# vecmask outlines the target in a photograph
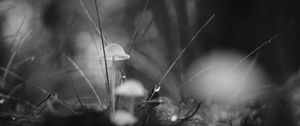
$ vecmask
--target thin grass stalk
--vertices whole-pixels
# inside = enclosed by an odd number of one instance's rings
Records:
[[[1,88],[5,88],[6,82],[7,72],[9,69],[16,54],[14,54],[14,51],[13,53],[10,57],[10,58],[6,67],[6,71],[5,69],[2,79],[2,84],[4,85],[0,85]],[[24,23],[25,19],[26,16],[24,16],[21,22],[21,24],[17,31],[16,37],[13,42],[10,48],[10,50],[11,50],[15,51],[13,50],[14,44],[17,40],[19,36],[21,29]]]
[[[193,41],[198,35],[209,23],[215,16],[215,14],[213,14],[205,23],[192,38],[186,45],[179,54],[167,70],[160,80],[157,85],[159,86],[157,87],[160,87],[162,82],[163,82],[166,77],[171,70],[175,65],[177,62],[181,57],[187,49],[192,43]]]
[[[8,71],[10,68],[16,55],[19,48],[25,40],[31,33],[31,31],[29,31],[22,39],[18,45],[17,46],[15,50],[13,50],[13,52],[10,58],[6,67],[6,70],[4,71],[3,80],[3,86],[4,88],[6,84],[6,80],[8,73]],[[16,38],[17,40],[17,37]]]
[[[106,86],[106,90],[108,94],[110,94],[109,87],[110,87],[109,80],[107,63],[105,47],[103,34],[102,29],[102,27],[100,17],[98,9],[97,0],[94,0],[96,9],[97,16],[98,22],[98,26],[100,33],[101,41],[102,45],[102,49],[104,57],[105,68],[107,85]]]
[[[15,68],[18,68],[24,64],[35,60],[35,57],[33,56],[29,57],[28,57],[21,61],[14,63],[15,64],[11,67]]]
[[[100,24],[101,24],[99,17],[97,2],[96,0],[95,0],[95,4],[97,13],[99,28],[97,25],[94,21],[90,15],[83,2],[81,1],[83,0],[79,0],[80,3],[82,8],[87,16],[89,20],[94,26],[94,27],[100,36],[101,38],[102,47],[104,58],[105,63],[104,61],[105,71],[106,81],[105,85],[106,83],[106,90],[108,94],[110,94],[109,91],[110,90],[109,83],[108,70],[107,66],[106,53],[104,47],[105,46],[104,41],[105,40],[102,33],[102,29]],[[97,46],[98,44],[96,43],[96,47],[99,47]],[[108,100],[108,95],[107,98],[106,100]],[[102,69],[102,64],[101,67]],[[101,62],[100,63],[101,65]]]
[[[97,99],[97,100],[99,103],[101,107],[102,108],[103,108],[103,104],[94,87],[90,80],[89,80],[85,74],[76,63],[74,60],[71,59],[73,58],[67,57],[67,59],[75,68],[81,75],[87,83],[93,92]]]
[[[75,94],[76,98],[77,98],[79,103],[82,109],[83,108],[84,108],[83,102],[82,104],[80,97],[79,98],[79,94],[77,90],[76,85],[75,85],[73,80],[69,75],[69,71],[66,66],[64,67],[66,72],[66,76],[70,82],[71,85]]]
[[[276,35],[275,35],[268,40],[263,43],[252,51],[246,56],[241,60],[240,59],[239,63],[235,64],[235,67],[234,65],[233,69],[240,65],[242,63],[250,56],[254,53],[258,51],[259,49],[263,47],[267,44],[273,42],[271,41],[279,36],[277,33]]]
[[[136,29],[135,28],[134,33],[131,38],[130,41],[129,49],[128,54],[130,54],[133,48],[133,45],[139,34],[138,35],[140,27],[140,25],[139,27],[141,21],[142,21],[147,8],[149,3],[149,0],[148,0],[144,3],[146,4],[144,5],[142,14],[138,21]],[[145,30],[141,33],[140,38],[143,38],[146,32],[146,30],[147,32],[153,22],[153,17],[146,26]],[[131,61],[126,61],[126,63],[121,67],[122,71],[125,71],[125,66],[129,64],[128,63]],[[170,1],[168,5],[170,6],[173,1],[174,0]]]
[[[76,113],[65,105],[62,101],[57,98],[56,98],[52,97],[54,96],[46,90],[40,87],[36,84],[28,81],[21,77],[15,73],[11,71],[8,70],[8,74],[16,78],[24,83],[28,84],[34,87],[35,88],[36,88],[40,91],[45,94],[47,94],[47,96],[51,95],[51,99],[52,98],[63,106],[63,108],[64,108],[74,114],[76,114]],[[7,69],[3,67],[0,67],[1,72],[2,71],[4,71]]]
[[[260,49],[266,45],[270,43],[276,38],[280,35],[277,34],[275,35],[268,40],[264,42],[260,45],[257,47],[246,56],[239,61],[239,62],[234,65],[232,69],[234,69],[240,65],[241,64],[252,55],[258,51]],[[198,77],[202,74],[209,70],[210,68],[208,67],[204,69],[199,72],[193,76],[188,80],[190,82],[197,78]]]
[[[133,48],[133,45],[135,41],[139,34],[138,34],[139,32],[140,26],[141,28],[140,24],[143,19],[144,16],[149,3],[149,0],[146,0],[145,4],[144,5],[142,14],[138,21],[136,28],[135,27],[134,32],[129,42],[128,54],[130,55]],[[128,61],[130,60],[126,61],[122,67],[121,66],[122,71],[126,71],[125,70],[126,65],[128,65],[130,61]],[[152,22],[152,18],[149,24],[148,23],[146,30],[145,29],[144,34],[149,27]]]
[[[137,27],[134,32],[133,36],[131,38],[129,46],[129,55],[131,51],[132,50],[133,44],[137,37],[139,32],[140,26],[141,28],[140,24],[143,19],[145,13],[149,2],[149,0],[146,0],[143,10],[142,14],[138,21],[137,26]]]
[[[87,9],[82,1],[83,0],[79,0],[79,2],[82,8],[88,19],[92,24],[94,26],[93,29],[94,27],[96,31],[100,36],[101,33],[98,27],[90,15]],[[95,42],[95,45],[98,56],[99,56],[99,47],[97,46],[99,46],[97,42]],[[103,63],[99,62],[101,70],[103,73],[104,76],[105,74],[105,72],[103,70],[102,64]],[[93,38],[95,40],[96,40],[94,36]]]
[[[10,50],[9,48],[10,52],[12,50],[16,50],[12,47],[14,47],[17,40],[20,34],[22,28],[24,24],[26,16],[25,15],[22,19],[22,21],[19,28],[18,28],[17,32],[16,37],[11,45]],[[17,45],[20,46],[20,44]],[[14,35],[13,36],[14,38]]]
[[[62,105],[63,108],[67,110],[73,114],[76,114],[76,112],[75,112],[71,109],[69,107],[68,108],[66,104],[65,106],[65,103],[60,100],[56,97],[55,98],[52,94],[51,97],[51,98],[55,100],[57,102]]]

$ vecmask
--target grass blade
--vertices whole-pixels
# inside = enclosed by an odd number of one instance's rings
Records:
[[[129,55],[133,47],[133,44],[137,37],[139,32],[140,26],[141,21],[142,21],[146,11],[149,1],[150,0],[146,0],[143,10],[142,14],[138,21],[137,26],[137,27],[134,32],[133,36],[131,38],[129,45]]]
[[[232,69],[236,68],[237,67],[241,64],[252,55],[267,44],[270,43],[272,43],[270,42],[279,36],[277,33],[276,35],[275,35],[271,38],[263,43],[257,47],[246,56],[239,61],[239,62],[234,65]],[[204,69],[199,72],[193,76],[187,81],[191,82],[192,81],[198,77],[203,73],[209,70],[210,68],[208,67]]]
[[[12,54],[13,55],[11,55],[7,65],[6,68],[5,72],[4,70],[3,79],[3,85],[0,85],[4,87],[3,88],[5,87],[7,75],[8,75],[8,70],[9,70],[16,55],[19,48],[25,40],[31,33],[31,31],[29,31],[22,39],[18,45],[17,46],[15,50],[14,49]],[[17,36],[16,39],[18,38]]]
[[[67,68],[66,66],[64,67],[66,72],[66,76],[70,82],[72,87],[73,87],[73,89],[77,99],[78,99],[79,105],[80,103],[81,108],[84,108],[84,106],[82,102],[81,101],[80,96],[79,98],[79,93],[78,92],[75,84],[74,83],[73,79],[69,76],[69,72],[70,72]]]
[[[107,91],[110,95],[109,86],[110,88],[109,80],[108,69],[107,64],[106,53],[105,48],[104,39],[103,35],[101,22],[98,8],[97,4],[97,0],[94,0],[96,9],[97,16],[98,22],[98,26],[100,33],[102,48],[103,53],[104,57],[105,70],[106,74],[106,80],[107,82],[106,83]]]
[[[104,47],[105,46],[104,41],[105,40],[103,36],[101,24],[99,15],[98,10],[97,1],[95,0],[95,4],[97,13],[98,22],[99,28],[97,25],[94,21],[90,15],[83,2],[81,1],[83,0],[79,0],[80,3],[82,8],[87,16],[89,20],[94,26],[94,27],[100,36],[101,37],[102,51],[103,49],[104,61],[105,61],[104,64],[105,68],[106,82],[106,90],[109,94],[109,83],[108,70],[107,66],[106,53]],[[96,47],[99,47],[97,46],[98,44],[96,43]],[[102,68],[102,65],[101,66]]]
[[[205,23],[192,38],[186,45],[179,54],[167,70],[160,80],[157,85],[160,86],[161,84],[164,80],[170,71],[175,65],[177,62],[181,57],[189,46],[190,46],[193,41],[198,35],[209,23],[215,16],[215,14],[213,14]]]
[[[279,36],[277,33],[276,35],[275,35],[268,40],[263,43],[252,51],[246,56],[242,59],[236,64],[235,65],[233,68],[235,68],[245,61],[246,59],[254,53],[258,51],[258,50],[266,45],[266,44],[271,43],[271,41]]]
[[[130,55],[133,48],[134,41],[135,41],[139,34],[138,34],[139,32],[140,26],[141,28],[140,24],[143,19],[145,13],[149,2],[149,0],[146,0],[145,5],[144,5],[142,14],[138,21],[137,26],[134,31],[134,33],[131,38],[129,44],[128,54]],[[151,19],[149,23],[146,25],[146,29],[143,31],[141,39],[145,33],[152,23],[153,19]],[[129,64],[130,60],[128,60],[122,65],[121,70],[122,71],[126,71],[126,66]]]
[[[68,61],[72,64],[81,75],[87,83],[93,92],[96,97],[98,101],[101,106],[102,108],[103,106],[103,104],[95,89],[93,85],[90,81],[86,76],[84,73],[79,67],[74,60],[73,61],[70,57],[66,57]]]
[[[23,78],[13,72],[8,70],[8,71],[7,73],[12,76],[23,82],[23,83],[28,84],[36,88],[40,91],[45,94],[47,94],[47,96],[51,96],[51,98],[52,98],[59,103],[67,110],[71,112],[72,114],[76,114],[76,113],[65,105],[62,101],[55,97],[53,97],[53,95],[46,90],[38,86],[34,83],[27,81]],[[6,68],[0,67],[1,72],[2,71],[6,71]],[[41,100],[44,101],[46,100]]]

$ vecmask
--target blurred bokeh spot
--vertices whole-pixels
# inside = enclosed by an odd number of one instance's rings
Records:
[[[191,65],[188,75],[192,79],[189,88],[190,92],[203,100],[206,104],[210,104],[231,105],[238,105],[250,102],[256,99],[262,86],[268,82],[264,76],[263,72],[255,62],[255,60],[243,60],[245,55],[241,54],[237,52],[229,51],[218,51],[214,51],[210,54],[206,56],[201,57],[195,62]]]

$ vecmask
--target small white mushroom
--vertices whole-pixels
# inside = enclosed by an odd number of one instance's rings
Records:
[[[112,43],[114,44],[110,44],[106,46],[105,46],[104,50],[105,52],[105,56],[104,58],[104,53],[100,54],[100,58],[102,59],[106,58],[106,60],[111,61],[112,61],[112,67],[113,67],[111,72],[112,76],[111,81],[111,86],[110,93],[111,91],[110,98],[111,98],[110,105],[111,113],[114,113],[115,111],[115,79],[115,61],[119,61],[128,59],[131,57],[127,54],[126,54],[124,50],[120,45],[116,44]]]
[[[111,116],[111,118],[112,122],[119,126],[132,125],[136,123],[138,121],[136,117],[130,112],[122,110],[117,110],[119,111],[115,111],[117,112]]]
[[[119,85],[116,89],[116,94],[118,95],[130,97],[140,97],[144,96],[144,95],[146,91],[142,84],[138,81],[133,79],[128,79],[130,80],[126,80],[123,84]]]
[[[126,54],[124,50],[120,45],[112,43],[113,44],[110,44],[106,46],[105,45],[106,60],[110,60],[109,61],[113,60],[113,58],[114,56],[115,58],[114,60],[117,61],[125,60],[130,58],[130,55]],[[103,59],[104,59],[104,57],[103,53],[99,55],[101,56],[100,57]]]

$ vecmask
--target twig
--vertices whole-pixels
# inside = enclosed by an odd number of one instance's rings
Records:
[[[97,99],[101,107],[103,107],[103,104],[94,87],[90,81],[86,76],[84,73],[79,67],[74,60],[73,60],[69,57],[66,56],[67,60],[72,64],[81,75],[87,83],[93,92]]]
[[[38,107],[50,98],[51,98],[52,94],[49,93],[47,96],[48,97],[46,97],[39,102],[36,106],[37,107]]]

